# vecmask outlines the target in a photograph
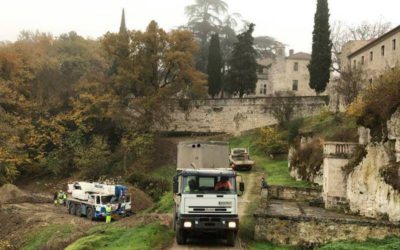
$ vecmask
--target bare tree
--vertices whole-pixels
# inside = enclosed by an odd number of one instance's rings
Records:
[[[337,93],[343,100],[343,104],[347,106],[353,102],[361,91],[363,87],[363,84],[367,81],[365,71],[360,67],[356,67],[358,68],[354,68],[343,70],[338,78],[335,79],[335,89]]]
[[[295,102],[293,97],[296,95],[291,91],[286,91],[282,92],[275,92],[271,107],[271,113],[276,120],[278,121],[278,125],[282,128],[286,128],[289,123],[292,119],[294,115],[295,107]]]
[[[376,38],[380,36],[389,31],[392,26],[391,22],[386,22],[382,17],[380,19],[374,22],[370,22],[364,21],[360,24],[356,25],[348,25],[341,21],[334,21],[331,26],[332,54],[333,52],[333,65],[332,63],[333,70],[340,73],[341,71],[341,64],[339,55],[340,55],[343,46],[348,42],[354,40],[368,40]]]

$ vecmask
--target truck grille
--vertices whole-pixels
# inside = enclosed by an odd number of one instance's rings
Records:
[[[232,207],[226,207],[220,206],[216,207],[206,206],[189,206],[189,213],[216,213],[214,214],[221,213],[231,213],[231,212],[227,210]]]

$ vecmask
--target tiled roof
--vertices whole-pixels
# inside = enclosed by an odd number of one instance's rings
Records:
[[[400,25],[391,30],[379,37],[373,40],[357,50],[352,53],[348,55],[349,58],[359,53],[372,47],[378,43],[384,40],[394,34],[400,31]]]
[[[297,52],[299,53],[296,53],[290,56],[286,57],[288,59],[303,60],[309,60],[311,59],[311,55],[307,53],[301,52]]]

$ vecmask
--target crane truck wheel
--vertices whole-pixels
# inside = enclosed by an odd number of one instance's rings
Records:
[[[94,218],[94,214],[93,209],[89,207],[87,210],[86,215],[88,219],[93,220]]]
[[[76,216],[81,217],[82,215],[81,210],[81,206],[80,205],[76,205],[76,209],[75,207],[76,211]]]
[[[228,231],[227,234],[227,245],[230,246],[234,246],[235,244],[236,237],[236,233],[233,231]]]
[[[75,215],[76,211],[76,207],[74,203],[71,203],[69,208],[69,212],[71,215]]]
[[[176,232],[176,240],[178,245],[181,245],[186,244],[186,235],[184,231],[185,230],[179,229],[177,229]]]

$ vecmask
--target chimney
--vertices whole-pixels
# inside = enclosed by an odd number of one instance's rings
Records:
[[[289,52],[289,56],[292,56],[294,54],[294,50],[292,49],[290,49]]]

